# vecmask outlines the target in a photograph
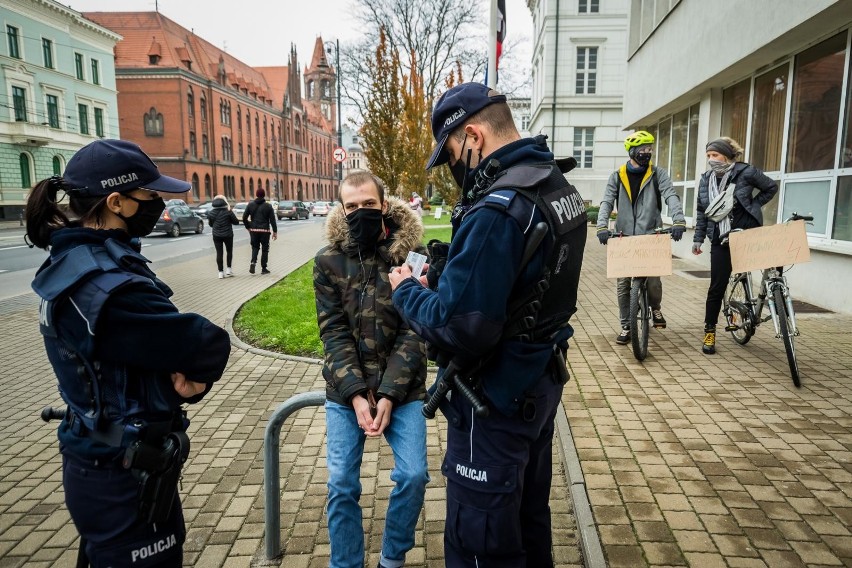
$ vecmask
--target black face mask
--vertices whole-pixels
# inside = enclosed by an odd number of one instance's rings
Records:
[[[161,214],[165,208],[164,200],[159,196],[150,200],[141,200],[126,194],[122,196],[135,201],[138,205],[136,213],[129,217],[117,214],[126,224],[128,233],[132,237],[140,237],[148,235],[154,228]]]
[[[350,238],[357,243],[362,248],[367,249],[374,248],[378,243],[379,238],[383,232],[383,214],[381,210],[369,208],[359,208],[346,216],[346,220],[349,227],[350,234]]]
[[[638,165],[642,167],[647,167],[651,160],[653,154],[647,153],[637,153],[633,158]]]
[[[470,164],[472,157],[472,149],[468,149],[466,162],[462,161],[461,157],[452,165],[447,164],[455,181],[462,191],[462,194],[464,194],[467,177],[468,172],[470,168]],[[459,156],[464,156],[464,150],[466,146],[467,136],[465,134],[465,139]]]

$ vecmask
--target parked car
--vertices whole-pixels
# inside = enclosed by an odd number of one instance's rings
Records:
[[[249,202],[239,202],[234,205],[232,210],[237,218],[238,220],[242,221],[245,212]]]
[[[193,231],[198,234],[202,233],[204,229],[204,220],[194,212],[185,204],[167,204],[152,232],[164,232],[173,237],[179,236],[182,232]],[[171,201],[181,201],[179,200],[168,200]]]
[[[207,218],[207,214],[213,206],[212,201],[211,202],[207,202],[191,208],[197,215],[205,219]]]
[[[319,201],[314,203],[313,212],[312,210],[314,216],[326,216],[330,213],[332,206],[330,202]]]
[[[310,213],[304,202],[291,200],[279,201],[279,206],[276,213],[278,219],[288,218],[292,220],[305,219],[309,219]]]
[[[176,198],[172,199],[165,200],[165,204],[168,205],[186,205],[186,203],[183,199],[179,199]]]

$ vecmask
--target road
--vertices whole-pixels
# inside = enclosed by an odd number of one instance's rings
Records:
[[[47,257],[47,252],[37,248],[30,248],[24,241],[24,228],[13,228],[0,230],[0,300],[31,294],[30,285],[37,269]],[[208,255],[215,255],[210,228],[205,226],[204,234],[185,234],[174,239],[161,233],[150,235],[142,239],[142,253],[152,262],[152,266],[156,273],[158,268]],[[279,237],[304,224],[323,223],[325,218],[313,217],[307,220],[292,221],[288,220],[278,221]],[[235,227],[235,246],[249,241],[248,233],[240,227]],[[216,268],[211,261],[211,270]]]

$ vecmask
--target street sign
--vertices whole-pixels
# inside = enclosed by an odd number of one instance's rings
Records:
[[[335,147],[333,151],[332,157],[335,162],[341,163],[345,161],[347,156],[346,150],[342,147]]]

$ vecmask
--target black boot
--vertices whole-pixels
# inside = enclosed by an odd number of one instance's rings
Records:
[[[703,353],[708,354],[715,354],[716,350],[715,348],[716,338],[716,329],[715,325],[705,325],[705,333],[702,348]]]

